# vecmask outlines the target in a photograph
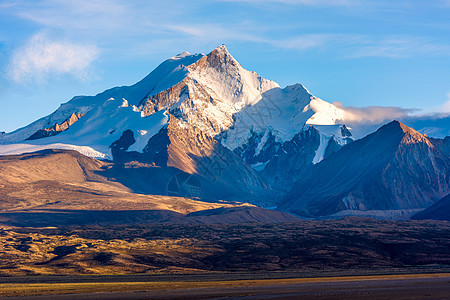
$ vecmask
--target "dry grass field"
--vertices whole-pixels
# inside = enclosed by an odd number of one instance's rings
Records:
[[[86,274],[110,275],[142,273],[147,274],[164,273],[229,272],[261,272],[311,270],[387,269],[421,267],[446,268],[450,266],[450,223],[443,221],[420,221],[390,222],[359,218],[348,218],[343,220],[307,221],[291,223],[267,224],[254,223],[244,224],[183,224],[111,225],[105,226],[93,225],[52,228],[33,228],[5,227],[0,230],[0,275],[7,276],[11,275]]]

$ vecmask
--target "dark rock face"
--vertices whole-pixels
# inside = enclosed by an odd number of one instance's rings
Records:
[[[332,153],[336,152],[342,148],[342,146],[336,142],[335,138],[333,136],[328,142],[328,144],[325,151],[324,158],[326,158],[332,154]]]
[[[243,158],[244,161],[250,165],[258,163],[262,163],[266,162],[276,155],[282,143],[277,142],[274,135],[269,131],[268,136],[264,144],[260,150],[258,150],[258,146],[261,142],[263,138],[264,133],[258,133],[251,130],[251,136],[246,144],[242,145],[234,150],[235,154]]]
[[[111,144],[110,147],[112,150],[113,151],[126,151],[131,145],[135,143],[135,140],[134,135],[132,131],[128,129],[122,133],[122,135],[119,140],[116,141]]]
[[[73,113],[70,117],[60,124],[56,124],[53,126],[49,128],[40,129],[28,138],[25,140],[34,140],[42,138],[56,135],[66,130],[81,118],[84,114],[79,114]]]
[[[135,143],[135,140],[134,135],[132,131],[128,129],[122,133],[122,136],[117,141],[113,142],[110,146],[112,155],[115,162],[125,162],[133,159],[139,153],[135,152],[127,152],[128,148],[133,144]]]
[[[308,130],[299,133],[290,141],[284,142],[279,149],[277,153],[267,164],[262,173],[264,177],[268,180],[275,189],[279,189],[286,192],[289,190],[293,183],[297,181],[308,168],[312,167],[312,163],[316,150],[319,146],[320,142],[320,136],[318,130],[311,126]]]
[[[429,138],[430,141],[437,147],[442,151],[448,156],[450,156],[450,136],[448,136],[443,139]]]
[[[345,146],[341,149],[310,169],[308,173],[296,183],[280,205],[278,209],[289,211],[299,215],[311,217],[325,216],[333,214],[343,210],[389,210],[426,208],[439,199],[450,192],[450,158],[439,146],[444,142],[432,140],[397,121],[394,121],[382,127],[376,132],[362,139]]]
[[[345,125],[342,125],[341,128],[341,135],[345,137],[351,137],[352,135],[350,131],[349,131]]]
[[[146,146],[143,150],[143,156],[145,161],[152,162],[159,166],[168,166],[168,149],[170,142],[168,135],[168,128],[164,127],[155,135],[150,138]]]
[[[183,95],[189,95],[189,90],[187,84],[187,80],[185,79],[172,87],[165,90],[155,95],[146,97],[140,102],[140,106],[142,106],[142,112],[146,115],[150,115],[153,113],[169,107],[174,104],[177,100],[183,97]]]
[[[279,190],[283,192],[288,192],[292,187],[294,183],[306,174],[313,165],[313,160],[320,145],[320,133],[314,126],[310,126],[308,129],[297,134],[289,141],[284,142],[279,148],[277,152],[269,161],[261,173],[275,190]],[[342,145],[335,141],[335,137],[331,137],[328,141],[324,155],[324,158],[341,149]],[[350,139],[351,133],[345,133],[346,129],[345,124],[340,129],[346,134],[342,136],[348,136],[345,143],[350,143],[354,140]]]
[[[434,220],[443,220],[450,221],[450,194],[438,201],[428,208],[412,217],[412,219],[421,220],[431,219]]]
[[[320,145],[321,141],[320,133],[313,125],[308,128],[298,133],[291,140],[282,143],[277,141],[275,137],[270,130],[263,132],[256,132],[250,129],[250,137],[247,142],[234,150],[235,154],[243,159],[248,164],[261,173],[274,190],[281,192],[287,192],[292,186],[309,168],[313,166],[313,160]],[[327,141],[324,156],[325,158],[342,148],[342,145],[337,142],[334,136]],[[351,134],[343,124],[341,130],[342,137],[346,137],[345,142],[348,143],[352,142]]]

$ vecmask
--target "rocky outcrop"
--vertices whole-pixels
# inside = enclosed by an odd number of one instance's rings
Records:
[[[450,158],[440,146],[444,141],[432,140],[425,136],[397,121],[393,121],[372,134],[362,139],[345,146],[341,149],[310,169],[308,173],[295,184],[278,209],[288,211],[306,217],[328,216],[342,211],[353,210],[360,210],[364,211],[379,210],[421,209],[429,206],[450,192]]]
[[[42,138],[56,135],[66,130],[81,118],[84,114],[85,113],[72,113],[72,115],[67,119],[63,122],[59,124],[57,123],[53,126],[49,128],[40,129],[32,135],[25,140],[34,140]]]
[[[168,108],[184,97],[188,97],[188,93],[187,78],[173,86],[155,95],[150,96],[141,101],[140,106],[142,112],[144,116],[148,116],[154,113],[163,109],[167,109]]]
[[[244,161],[250,165],[254,165],[259,163],[262,164],[266,163],[273,157],[277,154],[281,144],[270,131],[263,133],[255,131],[254,132],[252,127],[250,130],[250,137],[246,143],[234,149],[234,153],[239,156],[243,158]]]

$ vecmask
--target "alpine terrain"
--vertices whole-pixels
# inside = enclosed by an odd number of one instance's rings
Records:
[[[350,131],[341,122],[344,112],[333,105],[313,96],[300,83],[283,89],[276,83],[244,69],[230,54],[225,46],[221,45],[207,55],[182,53],[165,61],[141,81],[132,86],[114,88],[94,96],[78,96],[63,105],[53,113],[25,127],[1,136],[1,154],[17,154],[49,148],[72,149],[91,157],[123,164],[134,161],[158,167],[156,172],[170,178],[181,172],[192,175],[201,187],[201,198],[216,200],[222,199],[244,201],[265,205],[273,205],[274,195],[281,195],[298,176],[296,172],[316,163],[352,140]],[[134,183],[134,188],[141,192],[167,194],[167,185],[153,184],[151,179],[141,184]]]
[[[309,173],[298,181],[287,195],[279,208],[307,217],[316,217],[334,215],[340,216],[351,215],[391,217],[408,218],[413,214],[429,206],[450,192],[450,153],[443,140],[429,138],[397,121],[392,121],[371,134],[344,147],[325,160],[311,168]]]
[[[207,55],[184,52],[165,61],[141,81],[131,86],[115,87],[94,96],[78,96],[60,106],[55,112],[13,132],[0,134],[0,155],[16,155],[48,149],[77,150],[95,168],[84,178],[87,182],[98,181],[101,195],[108,185],[115,192],[190,198],[211,202],[225,201],[250,203],[258,206],[275,208],[305,218],[341,217],[349,215],[371,216],[380,218],[407,219],[450,193],[449,137],[442,139],[428,137],[397,121],[384,125],[374,133],[355,141],[351,130],[359,130],[344,124],[345,110],[314,96],[301,83],[281,88],[278,84],[242,67],[222,44]],[[46,194],[45,183],[56,176],[57,169],[52,169],[48,178],[40,176],[29,184]],[[7,202],[24,201],[16,192],[17,186],[12,186],[9,178]],[[424,132],[438,132],[432,127],[426,127],[427,122],[423,121]],[[46,153],[50,157],[61,157],[62,153]],[[92,188],[92,184],[83,182],[83,188]],[[65,154],[68,160],[73,162],[73,154]],[[17,159],[30,159],[26,156]]]

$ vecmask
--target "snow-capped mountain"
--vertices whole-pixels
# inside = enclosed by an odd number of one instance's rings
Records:
[[[336,150],[351,140],[348,130],[339,124],[343,114],[342,110],[310,94],[302,85],[298,84],[281,89],[278,84],[242,67],[222,44],[207,55],[182,53],[165,61],[141,81],[132,86],[116,87],[94,96],[79,96],[62,105],[53,113],[25,127],[0,136],[0,153],[5,154],[19,153],[47,148],[75,149],[88,156],[113,160],[119,155],[123,161],[127,153],[142,154],[148,162],[165,151],[167,158],[165,164],[191,174],[199,172],[199,162],[192,157],[210,157],[213,149],[225,149],[243,160],[242,165],[250,165],[257,171],[262,171],[269,161],[279,156],[284,143],[297,143],[313,125],[320,142],[308,150],[313,154],[308,164],[317,163],[323,159],[327,151]],[[175,145],[175,138],[184,148],[167,150]],[[255,170],[249,170],[257,183]]]

